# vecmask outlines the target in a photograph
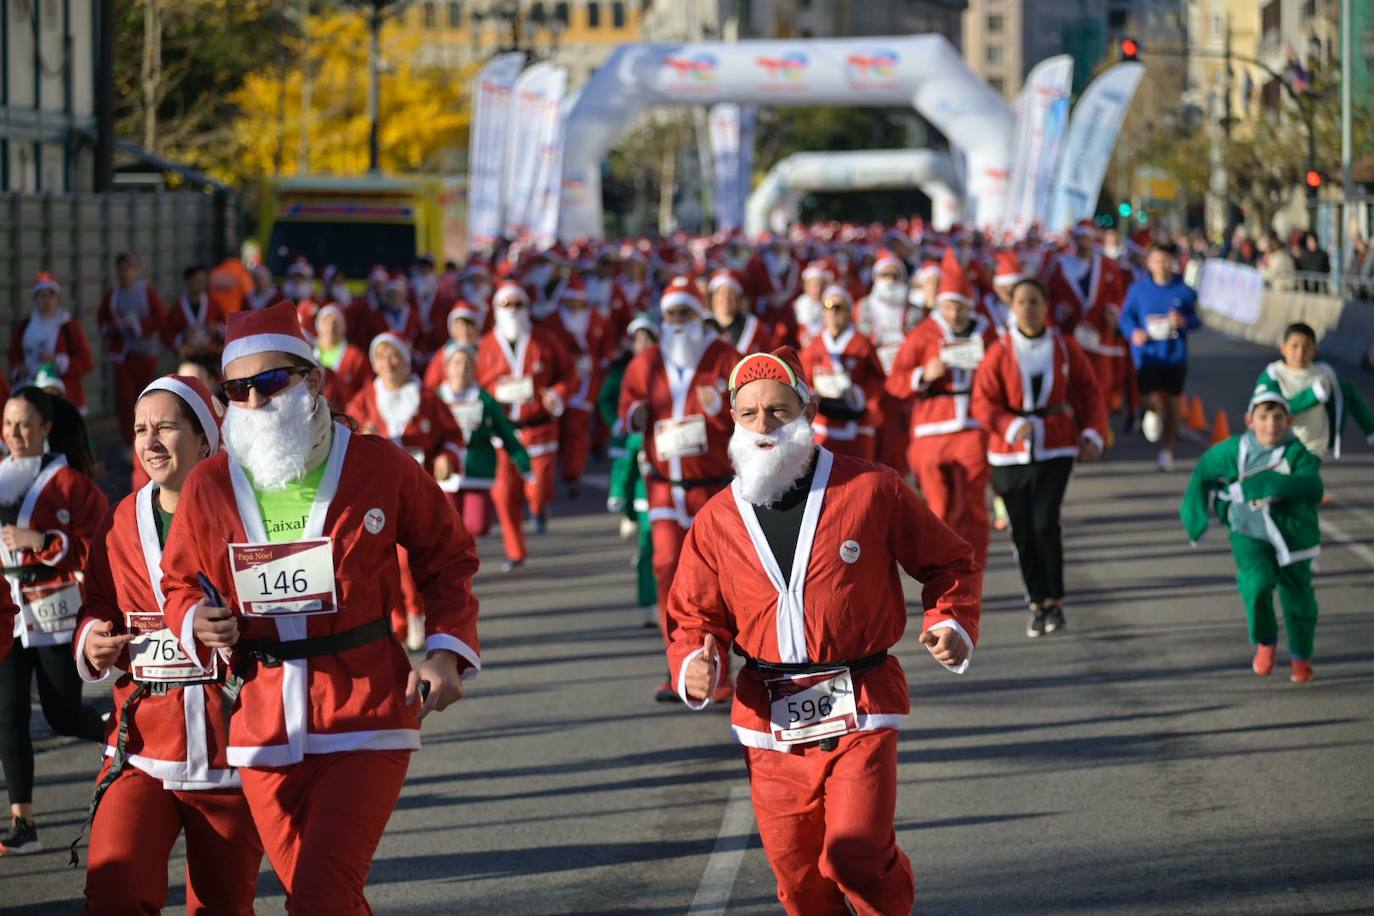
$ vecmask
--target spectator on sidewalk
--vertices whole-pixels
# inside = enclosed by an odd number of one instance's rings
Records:
[[[1302,287],[1305,292],[1328,293],[1328,287],[1326,276],[1331,272],[1331,260],[1329,254],[1322,248],[1316,235],[1308,231],[1303,238],[1303,248],[1296,260],[1298,270],[1307,275],[1303,278]]]
[[[1292,291],[1294,282],[1293,275],[1296,269],[1294,259],[1274,232],[1270,231],[1265,234],[1261,244],[1264,254],[1259,265],[1266,288],[1282,291]]]

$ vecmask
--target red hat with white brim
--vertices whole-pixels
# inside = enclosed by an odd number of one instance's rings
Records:
[[[280,352],[299,357],[312,365],[318,365],[312,347],[302,332],[296,306],[287,300],[260,311],[247,310],[231,313],[226,319],[226,339],[221,362],[222,370],[237,359],[265,352]]]
[[[660,311],[665,313],[672,308],[685,306],[690,308],[701,317],[707,317],[708,311],[696,284],[689,278],[684,276],[680,276],[673,279],[666,288],[660,300]]]
[[[218,452],[224,408],[199,379],[172,374],[156,379],[145,387],[140,394],[140,398],[156,391],[168,392],[180,398],[191,410],[196,417],[207,440],[211,454]]]
[[[52,274],[46,270],[38,274],[32,289],[32,293],[36,295],[38,292],[46,290],[56,293],[60,293],[60,286]]]
[[[391,332],[385,332],[374,337],[369,346],[368,354],[370,362],[375,361],[377,352],[380,346],[389,345],[395,348],[405,362],[409,362],[411,358],[411,347],[409,343],[399,336]]]
[[[722,269],[716,271],[712,276],[708,288],[708,292],[713,293],[721,287],[731,287],[738,293],[742,295],[744,291],[743,280],[740,274],[735,269]]]

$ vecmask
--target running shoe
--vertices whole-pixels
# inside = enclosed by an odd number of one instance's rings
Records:
[[[43,847],[38,837],[34,823],[18,816],[13,816],[11,829],[0,835],[0,856],[21,855],[40,852]]]
[[[1161,449],[1158,454],[1157,459],[1157,469],[1161,472],[1173,472],[1175,465],[1174,455],[1170,449]]]
[[[655,603],[642,608],[644,613],[642,624],[644,628],[652,628],[657,629],[660,625],[660,620],[661,614],[659,605]]]
[[[1030,638],[1038,638],[1046,634],[1046,614],[1038,607],[1032,606],[1031,611],[1031,615],[1027,625],[1026,634]]]
[[[1292,669],[1290,678],[1291,682],[1297,684],[1306,683],[1312,680],[1314,675],[1313,669],[1309,660],[1293,659],[1291,663]]]
[[[1052,634],[1066,628],[1066,623],[1062,607],[1058,605],[1048,606],[1045,612],[1043,631],[1047,635]]]
[[[547,511],[538,514],[533,517],[532,527],[535,534],[543,534],[547,531],[548,517]]]
[[[665,680],[656,687],[654,694],[654,701],[661,703],[679,702],[679,698],[670,681]]]
[[[628,539],[636,536],[638,532],[638,525],[636,521],[626,517],[621,517],[619,524],[619,535],[621,539]]]
[[[1158,413],[1152,410],[1147,410],[1143,415],[1140,425],[1141,431],[1145,439],[1152,444],[1160,439],[1162,432],[1162,420]]]
[[[1252,662],[1252,670],[1258,676],[1264,677],[1270,675],[1275,664],[1276,646],[1272,645],[1259,644],[1256,648],[1255,656]]]
[[[502,562],[500,569],[504,573],[510,573],[522,567],[525,561],[522,559],[507,559]]]

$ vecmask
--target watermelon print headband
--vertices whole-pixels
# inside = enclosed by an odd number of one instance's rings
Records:
[[[728,385],[732,403],[738,390],[748,383],[761,380],[773,380],[789,387],[796,391],[804,405],[811,400],[810,390],[796,368],[796,353],[789,347],[783,347],[770,353],[755,353],[747,356],[737,363],[730,375]]]

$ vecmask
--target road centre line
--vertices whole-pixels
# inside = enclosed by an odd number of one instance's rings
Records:
[[[748,844],[754,832],[754,814],[748,785],[732,787],[723,814],[720,829],[694,898],[688,912],[688,916],[723,916]]]

